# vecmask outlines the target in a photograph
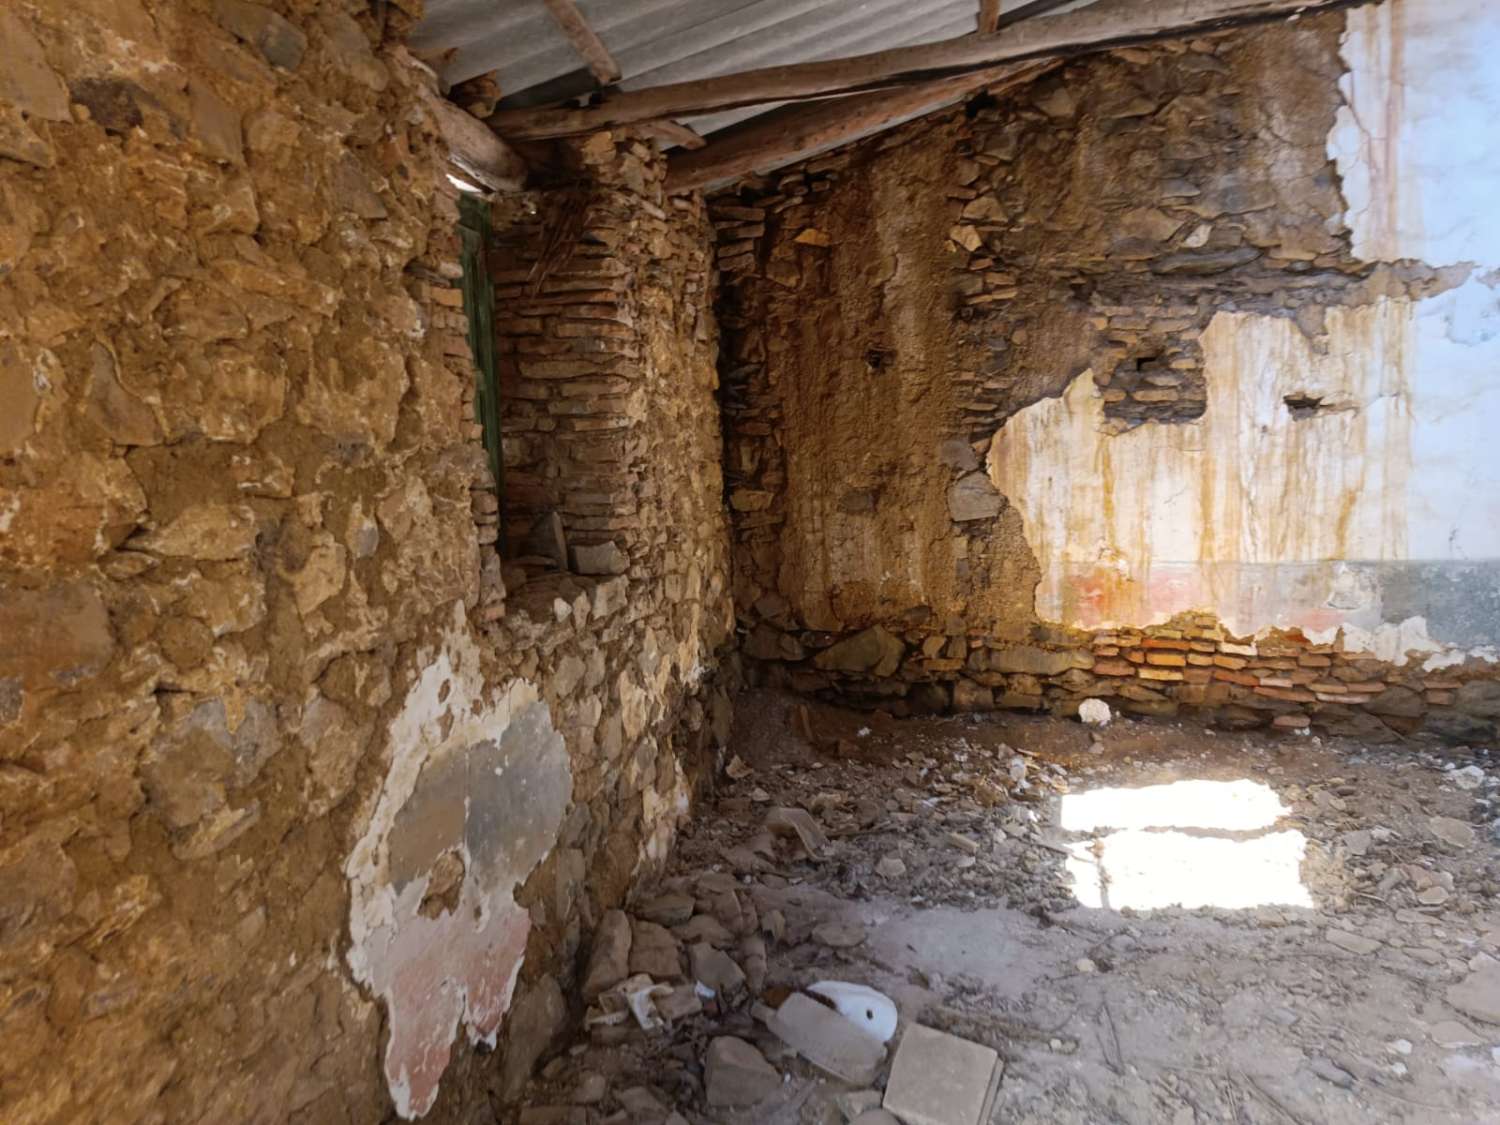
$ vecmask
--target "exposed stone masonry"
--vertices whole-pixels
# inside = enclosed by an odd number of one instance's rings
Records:
[[[556,542],[547,517],[559,517],[569,552],[555,562],[585,574],[646,573],[660,561],[668,528],[702,521],[721,504],[712,475],[702,475],[683,497],[657,494],[647,481],[650,463],[668,452],[654,442],[677,444],[702,421],[676,412],[662,391],[683,372],[713,372],[718,337],[706,303],[709,284],[705,248],[710,238],[700,200],[663,194],[664,163],[649,144],[600,134],[578,148],[580,182],[519,199],[517,220],[499,233],[493,257],[500,359],[506,514],[518,556],[532,555]],[[676,508],[667,521],[657,519],[664,507]],[[624,261],[639,260],[639,271],[627,271]]]
[[[421,91],[434,79],[395,44],[411,14],[399,0],[377,21],[364,3],[39,2],[0,13],[0,500],[0,1038],[0,1118],[13,1123],[93,1120],[366,1122],[426,1110],[431,1120],[463,1120],[517,1089],[563,1019],[576,956],[595,920],[663,856],[692,789],[727,730],[733,671],[718,664],[731,629],[705,255],[692,212],[661,204],[654,237],[595,254],[649,321],[630,393],[653,409],[607,425],[627,454],[598,456],[600,487],[635,511],[625,572],[592,579],[539,573],[507,590],[495,543],[499,513],[473,413],[474,377],[462,307],[454,187]],[[593,404],[563,430],[589,430]]]
[[[1427,297],[1459,283],[1467,271],[1355,260],[1325,144],[1339,101],[1339,15],[1186,43],[1120,51],[1061,67],[1023,91],[832,153],[712,200],[725,283],[720,301],[729,496],[734,517],[736,602],[749,654],[776,682],[907,710],[1000,706],[1070,711],[1090,692],[1146,714],[1208,708],[1225,721],[1381,732],[1429,727],[1458,736],[1493,734],[1490,689],[1483,663],[1427,675],[1297,639],[1229,638],[1213,618],[1189,624],[1211,635],[1181,637],[1181,621],[1142,634],[1074,633],[1039,621],[1031,597],[1038,573],[1017,515],[982,466],[994,435],[1010,416],[1092,371],[1109,433],[1196,419],[1210,396],[1199,338],[1220,311],[1288,317],[1318,348],[1327,308]],[[904,240],[888,252],[880,228],[927,229],[938,223],[946,258]],[[924,317],[898,319],[917,294],[953,331],[935,340]],[[1341,676],[1312,677],[1294,656],[1337,666]],[[1299,418],[1326,406],[1292,394],[1284,407]],[[856,323],[825,328],[824,303]],[[1135,652],[1146,636],[1163,647]]]

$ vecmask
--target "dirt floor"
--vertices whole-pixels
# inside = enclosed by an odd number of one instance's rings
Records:
[[[829,979],[873,985],[897,1002],[903,1030],[915,1020],[996,1047],[1005,1065],[993,1122],[1314,1123],[1500,1121],[1500,808],[1500,766],[1488,751],[1455,752],[1417,744],[1377,748],[1310,737],[1215,733],[1192,725],[1115,719],[1106,726],[1010,715],[906,720],[834,710],[763,692],[741,700],[731,773],[682,836],[673,870],[660,889],[723,919],[721,890],[732,877],[746,929],[765,935],[765,980],[746,962],[751,989],[773,1004],[786,990]],[[754,1018],[749,997],[706,1006],[649,1033],[630,1023],[598,1027],[543,1070],[523,1121],[842,1124],[853,1089],[809,1067]],[[755,1106],[731,1110],[706,1105],[702,1058],[717,1035],[744,1037],[782,1074],[781,1086]],[[768,809],[806,808],[830,841],[821,858],[809,858],[796,838],[766,832]],[[632,908],[651,911],[650,893]]]

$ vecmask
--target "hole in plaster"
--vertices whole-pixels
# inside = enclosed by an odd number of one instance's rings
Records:
[[[877,347],[871,347],[866,354],[866,362],[871,373],[878,374],[885,369],[895,354],[889,349]]]
[[[446,702],[451,691],[452,685],[452,680],[445,680],[441,686],[438,695],[438,702]]]
[[[1302,419],[1310,417],[1327,409],[1323,397],[1310,395],[1302,392],[1296,392],[1284,397],[1284,402],[1294,419]]]
[[[465,870],[463,859],[457,850],[451,849],[442,854],[433,865],[429,874],[427,886],[418,912],[429,919],[454,911],[460,899]]]

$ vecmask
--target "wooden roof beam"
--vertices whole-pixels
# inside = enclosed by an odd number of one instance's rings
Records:
[[[421,85],[417,94],[434,117],[443,139],[448,144],[450,161],[464,179],[491,191],[514,192],[522,190],[528,174],[527,162],[481,121],[431,90]]]
[[[977,22],[977,31],[981,34],[990,34],[998,31],[1002,9],[1002,0],[980,0]]]
[[[852,95],[777,110],[715,134],[706,147],[696,152],[674,153],[669,160],[667,191],[680,192],[729,182],[753,172],[766,172],[788,164],[815,150],[829,148],[879,131],[889,125],[952,105],[986,88],[998,93],[1031,81],[1056,64],[1043,62],[997,68],[954,79],[884,91],[873,95]]]
[[[1004,63],[1056,58],[1365,4],[1373,0],[1101,0],[1088,7],[1059,15],[1022,20],[994,35],[968,35],[935,43],[897,48],[843,59],[769,67],[726,76],[603,95],[592,107],[500,110],[489,121],[503,136],[518,139],[574,135],[650,120],[698,114],[773,101],[805,100],[954,78]]]

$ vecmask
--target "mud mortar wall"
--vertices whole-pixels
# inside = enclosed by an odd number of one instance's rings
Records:
[[[1455,140],[1500,103],[1487,69],[1449,17],[1396,1],[1340,15],[1067,63],[1024,90],[845,149],[711,200],[719,237],[727,480],[734,523],[736,600],[748,652],[773,680],[906,710],[1001,705],[1069,711],[1091,694],[1156,714],[1200,706],[1237,722],[1407,732],[1428,723],[1458,737],[1495,737],[1493,684],[1500,645],[1499,471],[1481,431],[1500,419],[1500,296],[1474,184],[1500,187],[1495,163]],[[1402,687],[1399,721],[1372,720],[1386,684]],[[1344,669],[1349,691],[1281,649]],[[1497,17],[1465,1],[1485,27]]]
[[[568,1015],[576,954],[597,917],[662,856],[696,777],[727,730],[733,671],[719,664],[731,627],[703,215],[662,202],[650,239],[629,237],[599,256],[638,310],[640,348],[621,372],[641,406],[622,421],[594,402],[559,426],[582,433],[598,418],[628,445],[628,459],[597,458],[632,525],[612,528],[629,561],[617,574],[533,577],[509,590],[494,544],[497,506],[473,414],[474,374],[462,311],[456,197],[423,92],[432,79],[396,45],[412,12],[396,0],[379,27],[365,4],[32,0],[0,8],[0,485],[0,1117],[7,1122],[144,1121],[370,1122],[397,1114],[462,1121],[515,1092]],[[614,176],[614,147],[594,152],[593,175]]]

